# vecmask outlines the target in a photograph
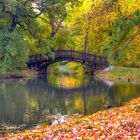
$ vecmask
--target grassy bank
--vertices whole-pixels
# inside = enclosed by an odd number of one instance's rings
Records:
[[[44,73],[38,73],[40,72],[30,70],[28,69],[23,69],[25,70],[20,70],[7,72],[3,74],[0,74],[0,79],[11,79],[22,78],[27,77],[25,78],[31,77],[35,77]]]
[[[104,111],[100,111],[92,115],[87,116],[82,118],[75,118],[77,117],[68,120],[68,121],[58,124],[50,126],[45,125],[43,126],[38,127],[31,130],[27,130],[23,132],[21,132],[17,134],[9,134],[4,137],[0,139],[7,140],[17,140],[15,139],[22,140],[34,140],[32,139],[41,140],[45,139],[52,140],[99,140],[104,139],[113,140],[130,140],[128,139],[135,140],[133,139],[138,140],[140,139],[140,122],[139,118],[140,114],[140,97],[129,102],[125,105],[124,106],[111,109]]]
[[[122,67],[114,67],[110,70],[106,71],[101,71],[96,73],[96,77],[101,79],[114,81],[115,80],[123,80],[131,82],[140,82],[140,68],[136,68]]]
[[[96,77],[100,79],[107,80],[112,80],[110,81],[119,80],[123,80],[133,82],[140,82],[140,68],[136,68],[122,67],[113,67],[113,68],[107,71],[97,71],[96,73]],[[71,73],[69,74],[75,73],[79,75],[79,74],[82,75],[84,74],[84,70],[83,67],[80,66],[76,64],[71,63],[67,66],[63,66],[63,68],[61,65],[60,69],[59,69],[55,67],[49,67],[49,70],[47,71],[51,71],[53,73]],[[37,76],[43,73],[39,73],[36,71],[32,71],[28,69],[26,69],[24,70],[12,71],[4,74],[0,74],[0,79],[4,78],[17,77],[32,77]],[[88,73],[87,70],[86,73]]]

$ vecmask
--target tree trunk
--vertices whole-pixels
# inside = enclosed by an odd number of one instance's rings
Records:
[[[10,25],[9,31],[13,32],[17,24],[17,18],[14,14],[11,19],[11,27]]]
[[[86,53],[88,42],[88,38],[89,32],[87,27],[86,32],[85,38],[84,49],[85,54]]]
[[[87,50],[88,43],[89,37],[89,31],[91,24],[91,15],[90,17],[89,15],[88,20],[86,31],[85,39],[84,46],[84,50],[83,50],[86,54]]]

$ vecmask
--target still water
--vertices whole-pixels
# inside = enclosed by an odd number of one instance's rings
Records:
[[[96,80],[87,76],[69,75],[62,75],[64,74],[58,75],[50,74],[47,76],[39,77],[30,79],[26,79],[6,80],[0,81],[0,123],[5,123],[8,125],[23,125],[21,124],[31,125],[36,124],[45,120],[47,116],[54,115],[59,113],[63,115],[64,114],[68,114],[68,115],[77,113],[82,114],[90,114],[102,110],[106,109],[105,105],[110,104],[114,106],[119,106],[132,99],[140,95],[140,85],[136,84],[127,83],[119,82],[114,84],[110,82],[106,81]]]

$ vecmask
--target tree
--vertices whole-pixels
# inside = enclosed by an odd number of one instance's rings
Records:
[[[126,62],[128,63],[134,66],[135,66],[134,61],[136,61],[136,56],[135,56],[137,53],[135,49],[136,49],[137,45],[135,47],[134,45],[139,43],[135,38],[139,36],[140,38],[140,26],[139,28],[140,22],[140,9],[132,14],[127,16],[120,15],[113,23],[111,28],[112,34],[111,39],[110,37],[109,49],[109,57],[113,64],[125,64],[126,60],[132,62]],[[130,60],[129,58],[130,56]]]
[[[110,0],[106,1],[102,0],[88,0],[88,4],[84,5],[86,10],[83,10],[83,6],[82,6],[78,8],[80,12],[77,15],[77,9],[73,10],[71,14],[74,18],[74,20],[70,21],[70,28],[73,32],[73,36],[74,36],[76,41],[75,42],[76,46],[75,49],[83,51],[84,50],[85,50],[90,53],[95,53],[99,55],[106,56],[111,64],[126,66],[131,65],[140,66],[139,61],[136,61],[140,58],[139,49],[139,42],[140,38],[139,33],[139,20],[137,24],[138,25],[132,26],[135,28],[131,28],[130,29],[128,25],[134,23],[136,19],[132,18],[133,13],[135,16],[133,17],[136,17],[136,13],[134,13],[140,9],[140,1],[134,0]],[[111,43],[113,39],[115,40],[117,32],[117,28],[119,28],[120,24],[118,23],[121,23],[123,27],[127,27],[122,29],[119,35],[121,39],[118,51],[116,51],[114,43]],[[131,23],[129,19],[126,21],[122,19],[125,18],[131,18]],[[126,36],[121,36],[121,32],[125,32]],[[131,41],[127,41],[130,43],[126,43],[125,40],[126,38]],[[123,47],[125,46],[122,44],[127,44],[127,47]],[[137,15],[137,21],[139,17]]]
[[[6,0],[0,0],[0,36],[2,37],[0,41],[0,49],[2,53],[0,55],[0,70],[5,71],[12,67],[11,66],[11,65],[16,68],[18,66],[22,64],[25,64],[28,55],[31,53],[43,52],[49,51],[50,48],[55,47],[51,45],[51,44],[56,34],[63,25],[65,19],[67,15],[67,6],[72,7],[79,4],[79,0],[10,0],[12,1]],[[33,52],[31,52],[30,48],[30,47],[27,46],[34,46],[32,48],[35,48]],[[20,55],[20,60],[22,61],[15,61],[17,57]],[[4,40],[8,40],[7,44]],[[48,29],[47,30],[47,34],[46,31],[43,29]],[[22,45],[20,46],[16,46],[20,44]],[[20,52],[21,49],[22,54],[18,52]],[[26,59],[23,59],[23,57],[26,57]],[[46,27],[44,28],[44,24]],[[25,50],[24,52],[22,51]]]

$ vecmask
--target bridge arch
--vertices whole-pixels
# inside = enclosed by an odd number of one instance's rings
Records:
[[[94,70],[104,69],[109,66],[109,65],[106,58],[104,57],[98,56],[95,54],[91,54],[77,51],[69,50],[58,50],[53,52],[54,53],[54,57],[53,57],[48,54],[40,54],[34,55],[29,57],[29,59],[27,63],[28,68],[33,69],[37,71],[41,71],[43,70],[50,65],[56,62],[64,61],[64,60],[72,62],[76,62],[81,63],[81,64],[86,66],[87,68],[96,71]]]

